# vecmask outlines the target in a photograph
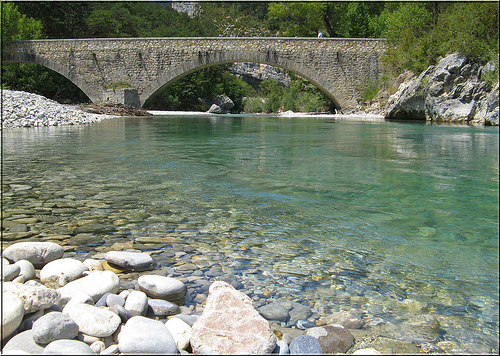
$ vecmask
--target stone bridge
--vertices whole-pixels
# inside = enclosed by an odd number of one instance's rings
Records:
[[[2,59],[4,64],[17,63],[35,63],[48,68],[66,77],[84,92],[93,103],[100,104],[108,102],[123,103],[137,107],[143,106],[145,102],[171,83],[188,74],[209,66],[226,63],[243,62],[265,63],[286,69],[313,83],[331,99],[337,109],[355,107],[362,95],[362,86],[382,76],[381,56],[386,50],[385,39],[307,38],[234,37],[196,38],[184,37],[180,38],[113,38],[91,39],[58,39],[15,41],[2,48]]]

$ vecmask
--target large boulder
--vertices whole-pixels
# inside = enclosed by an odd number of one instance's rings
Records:
[[[36,268],[42,268],[46,263],[60,258],[63,256],[64,252],[63,248],[58,244],[51,242],[18,242],[6,248],[3,253],[3,256],[13,263],[22,260],[28,260]]]
[[[385,112],[386,120],[421,120],[472,123],[477,123],[489,125],[498,125],[498,85],[494,88],[484,79],[485,75],[495,69],[492,63],[482,66],[476,63],[470,63],[467,58],[459,53],[455,53],[444,58],[435,66],[431,66],[418,76],[402,83],[395,94],[390,97]]]
[[[216,281],[210,286],[205,308],[200,318],[193,324],[191,336],[191,345],[194,353],[211,354],[260,354],[271,353],[276,345],[276,338],[272,331],[269,324],[253,307],[251,299],[224,281]]]

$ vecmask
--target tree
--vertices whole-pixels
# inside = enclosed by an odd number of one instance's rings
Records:
[[[326,29],[323,21],[326,8],[326,4],[323,2],[279,2],[275,3],[270,3],[268,9],[269,16],[273,21],[274,26],[279,29],[280,36],[316,36],[319,31],[325,31]]]
[[[25,15],[20,13],[16,5],[11,2],[1,2],[1,33],[2,45],[5,45],[14,40],[30,39],[43,38],[43,27],[40,21],[30,18]]]
[[[499,33],[498,28],[498,2],[477,2],[471,3],[460,2],[452,4],[439,14],[436,26],[433,32],[433,37],[438,39],[436,53],[440,55],[445,55],[451,52],[460,52],[466,56],[471,60],[477,60],[488,61],[496,58],[498,60]]]
[[[431,62],[427,52],[428,46],[425,35],[431,29],[433,14],[427,7],[425,3],[413,2],[404,2],[400,3],[396,3],[386,7],[383,14],[385,24],[385,28],[382,35],[387,38],[390,47],[385,58],[385,63],[393,73],[398,74],[405,69],[409,69],[415,72],[425,69]]]

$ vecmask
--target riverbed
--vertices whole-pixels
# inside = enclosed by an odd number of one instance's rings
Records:
[[[164,274],[191,280],[225,278],[252,298],[257,308],[275,301],[289,300],[310,307],[312,323],[339,311],[359,319],[361,330],[372,330],[409,344],[429,344],[448,352],[498,352],[498,224],[499,128],[417,123],[397,123],[363,117],[344,119],[329,116],[186,115],[139,118],[113,118],[83,126],[16,128],[3,131],[3,207],[6,221],[24,221],[25,230],[5,235],[4,245],[24,239],[57,240],[73,258],[83,259],[98,256],[114,245],[151,252]],[[200,288],[188,289],[187,305],[199,303]]]

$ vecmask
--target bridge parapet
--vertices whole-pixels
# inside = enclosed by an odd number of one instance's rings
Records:
[[[382,75],[383,69],[380,58],[386,49],[386,41],[381,39],[312,38],[228,37],[183,37],[179,38],[127,38],[81,39],[15,41],[4,48],[2,52],[3,63],[28,62],[40,64],[61,74],[81,88],[94,103],[101,103],[109,99],[115,101],[120,99],[109,97],[110,90],[129,88],[122,101],[133,100],[136,105],[142,105],[163,88],[179,78],[202,68],[217,64],[239,62],[258,62],[277,66],[291,71],[308,80],[325,92],[338,108],[355,107],[361,94],[358,86],[370,80],[376,80]],[[130,99],[135,89],[137,98]]]

